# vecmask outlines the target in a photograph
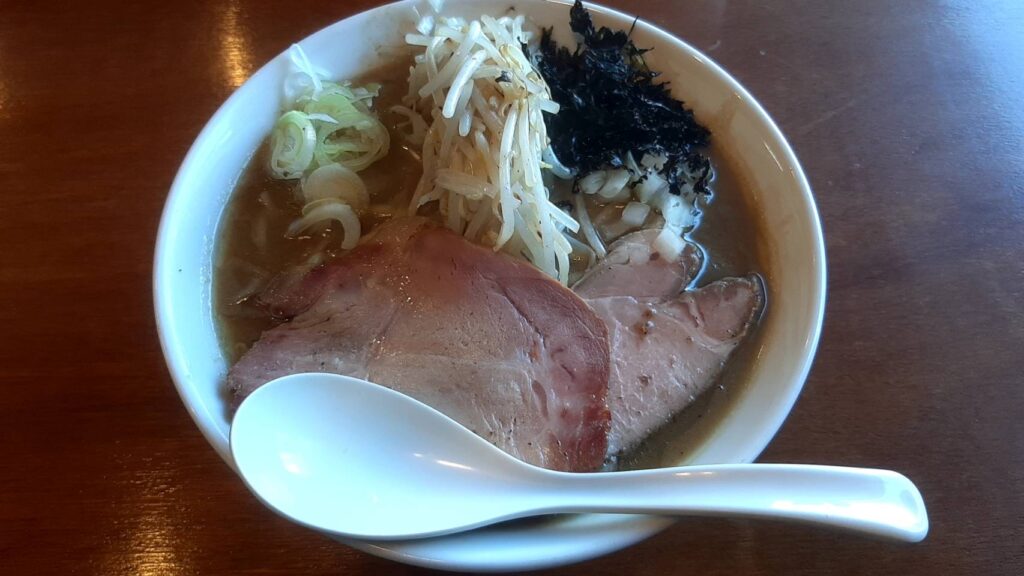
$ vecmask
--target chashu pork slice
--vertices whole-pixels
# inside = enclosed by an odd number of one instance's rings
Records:
[[[703,253],[694,243],[686,242],[680,256],[674,260],[665,259],[652,247],[661,230],[647,229],[624,235],[612,244],[607,255],[594,266],[572,287],[581,298],[590,299],[612,296],[621,296],[667,298],[678,294],[693,281],[703,265]]]
[[[393,388],[433,406],[512,455],[533,464],[556,470],[587,471],[598,469],[604,461],[610,419],[606,402],[610,364],[607,332],[604,322],[577,296],[530,265],[471,243],[418,217],[389,221],[351,252],[278,287],[266,299],[273,309],[291,320],[266,332],[229,372],[228,387],[240,400],[267,381],[292,373],[322,371],[359,377]]]
[[[646,230],[624,236],[609,247],[609,255],[573,287],[607,324],[611,356],[608,401],[611,418],[607,455],[613,460],[622,453],[633,449],[645,438],[685,408],[712,385],[731,353],[746,335],[764,305],[763,285],[757,276],[723,279],[698,289],[683,291],[695,278],[701,267],[700,249],[688,242],[678,259],[663,258],[652,246],[658,230]]]

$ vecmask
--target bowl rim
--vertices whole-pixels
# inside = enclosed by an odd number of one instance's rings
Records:
[[[827,291],[827,266],[823,230],[816,203],[808,180],[791,146],[775,122],[756,99],[734,78],[713,60],[685,41],[650,22],[615,9],[585,1],[587,9],[619,22],[634,22],[637,27],[657,38],[657,42],[680,54],[694,58],[744,101],[756,118],[763,132],[771,137],[778,161],[792,171],[804,210],[800,217],[806,220],[813,240],[814,272],[812,328],[806,337],[792,383],[786,389],[772,415],[748,441],[749,457],[740,461],[747,462],[755,460],[779,431],[799,397],[811,369],[823,328]],[[216,419],[189,378],[186,357],[174,324],[170,290],[165,290],[172,270],[166,263],[172,240],[172,219],[190,193],[184,182],[196,163],[201,143],[210,138],[213,131],[236,101],[244,99],[243,88],[255,76],[265,71],[280,58],[279,53],[256,71],[221,104],[193,141],[172,182],[161,216],[156,239],[152,282],[156,325],[163,355],[178,394],[190,416],[206,440],[233,471],[237,471],[230,453],[227,437],[215,426]],[[565,549],[561,553],[544,557],[500,562],[477,558],[461,562],[439,559],[378,542],[342,540],[345,544],[382,557],[424,567],[464,571],[502,571],[543,569],[585,560],[622,549],[656,534],[674,523],[670,518],[649,517],[650,521],[640,525],[629,534],[621,534],[616,538],[604,537],[600,543],[587,549]],[[296,42],[303,43],[350,19],[399,6],[418,6],[422,0],[398,0],[370,8],[329,24]],[[527,0],[553,4],[571,5],[573,0]]]

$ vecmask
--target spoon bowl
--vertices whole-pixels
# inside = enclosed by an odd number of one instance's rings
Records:
[[[927,514],[920,493],[906,477],[892,471],[826,466],[763,464],[724,465],[581,474],[545,470],[517,460],[434,409],[388,388],[350,377],[317,373],[286,376],[264,385],[249,396],[236,411],[229,442],[237,467],[247,485],[266,505],[294,521],[318,530],[360,539],[401,540],[450,534],[516,518],[548,514],[588,512],[779,518],[827,525],[910,542],[920,541],[928,532]]]
[[[245,482],[264,503],[298,523],[342,535],[378,539],[402,539],[443,534],[515,517],[506,512],[519,491],[511,489],[522,475],[520,463],[444,415],[398,392],[357,379],[329,374],[301,374],[280,378],[256,390],[237,410],[231,433],[231,450]]]

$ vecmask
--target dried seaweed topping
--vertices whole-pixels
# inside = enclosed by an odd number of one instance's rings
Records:
[[[551,28],[543,30],[537,66],[561,108],[557,114],[548,114],[545,119],[555,152],[562,163],[582,175],[607,166],[622,167],[629,152],[638,160],[646,153],[665,156],[667,160],[664,171],[671,192],[678,195],[689,174],[697,192],[706,192],[710,169],[709,161],[701,150],[708,144],[710,132],[696,121],[691,110],[670,95],[668,82],[655,82],[659,74],[649,69],[643,56],[648,50],[635,47],[628,32],[595,27],[586,8],[577,0],[570,11],[570,27],[579,39],[575,50],[555,44]]]

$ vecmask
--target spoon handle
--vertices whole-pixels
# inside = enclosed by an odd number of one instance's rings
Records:
[[[911,481],[899,473],[885,470],[811,465],[752,464],[748,465],[722,465],[609,473],[579,474],[551,473],[550,478],[558,489],[551,491],[551,512],[639,513],[664,515],[727,516],[786,519],[833,526],[909,542],[919,542],[928,532],[928,518],[920,493]]]

